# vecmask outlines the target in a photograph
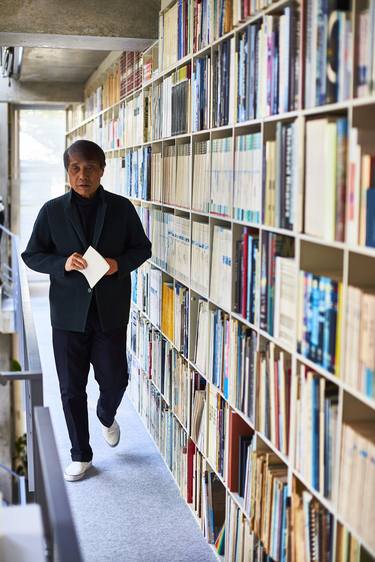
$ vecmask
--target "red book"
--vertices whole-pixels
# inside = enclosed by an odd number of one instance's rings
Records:
[[[240,4],[242,4],[241,11],[241,20],[246,19],[249,15],[249,8],[247,0],[243,0],[245,1]]]
[[[253,431],[250,427],[240,415],[230,409],[229,412],[228,443],[228,483],[229,489],[233,492],[238,492],[239,478],[239,436],[245,436],[252,435]]]
[[[193,479],[194,457],[196,448],[194,443],[190,438],[188,442],[187,453],[187,503],[192,503],[193,499]]]

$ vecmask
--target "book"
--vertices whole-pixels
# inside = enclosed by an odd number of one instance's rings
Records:
[[[347,122],[346,117],[335,119],[315,119],[308,122],[306,126],[306,161],[305,184],[305,222],[304,231],[308,234],[332,241],[342,241],[346,238],[344,233],[345,217],[346,185]]]
[[[106,260],[90,245],[85,252],[82,257],[86,262],[87,264],[85,268],[76,270],[84,275],[91,289],[96,285],[99,280],[103,277],[110,268],[110,266]]]
[[[299,311],[300,319],[298,324],[297,345],[299,353],[334,374],[339,367],[339,356],[340,344],[338,336],[338,321],[342,316],[343,303],[342,299],[341,282],[322,275],[315,275],[309,272],[299,271],[299,290],[301,301],[301,307]]]
[[[338,418],[338,395],[336,386],[328,384],[325,379],[304,366],[300,366],[298,379],[296,413],[296,443],[295,448],[296,466],[308,483],[325,497],[332,498],[334,476],[337,471],[334,461],[336,453]]]
[[[234,176],[234,194],[233,199],[234,215],[237,220],[242,221],[259,224],[261,219],[261,134],[259,133],[244,135],[238,135],[236,139]]]
[[[226,310],[230,310],[231,304],[230,300],[231,294],[229,290],[223,291],[221,287],[230,287],[231,273],[231,233],[230,229],[215,224],[213,229],[212,255],[210,285],[210,296],[213,301]]]

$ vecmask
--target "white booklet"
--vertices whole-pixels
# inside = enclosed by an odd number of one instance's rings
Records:
[[[90,245],[83,256],[87,263],[87,267],[85,269],[79,270],[86,278],[88,282],[90,287],[93,288],[96,284],[105,274],[110,268],[110,267],[106,260]]]

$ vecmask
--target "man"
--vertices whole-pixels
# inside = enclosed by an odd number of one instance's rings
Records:
[[[70,191],[44,204],[39,213],[26,249],[21,256],[30,269],[50,275],[50,308],[54,353],[64,413],[72,446],[71,451],[72,462],[64,471],[65,480],[72,481],[82,478],[91,465],[93,453],[89,443],[89,435],[86,387],[91,362],[100,391],[96,413],[102,425],[102,432],[108,444],[113,447],[119,443],[120,431],[115,415],[128,383],[128,372],[126,356],[126,332],[129,315],[131,286],[130,273],[151,256],[151,244],[144,231],[136,210],[127,198],[105,191],[101,183],[105,167],[105,154],[97,144],[86,140],[80,140],[73,143],[64,153],[64,164],[69,177]],[[92,290],[81,271],[88,265],[82,256],[91,244],[107,261],[109,269]]]

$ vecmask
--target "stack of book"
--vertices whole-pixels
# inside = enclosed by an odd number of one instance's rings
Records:
[[[231,309],[231,294],[230,290],[231,284],[231,271],[232,267],[231,256],[231,250],[232,238],[230,229],[215,224],[213,228],[213,234],[211,266],[210,289],[210,296],[213,302],[222,307],[228,311]]]
[[[231,216],[232,200],[232,188],[233,184],[232,163],[232,137],[224,137],[226,138],[214,139],[211,142],[212,151],[211,162],[211,186],[210,209],[211,213],[226,216]]]
[[[208,417],[207,426],[206,456],[208,461],[212,467],[218,474],[223,475],[224,469],[224,463],[226,436],[226,432],[228,411],[228,405],[216,389],[215,386],[210,384],[208,387],[207,398],[207,413]]]
[[[234,269],[234,281],[235,285],[234,298],[234,310],[251,323],[256,324],[258,319],[259,289],[260,276],[259,273],[259,237],[258,233],[252,233],[248,227],[244,227],[240,239],[236,241]]]
[[[271,335],[274,335],[275,303],[276,275],[276,260],[277,256],[290,257],[294,254],[293,241],[290,237],[279,236],[274,233],[264,232],[262,237],[261,252],[261,269],[260,292],[260,328],[266,331]],[[277,283],[281,283],[280,276]],[[293,317],[293,308],[290,313]]]
[[[163,189],[162,188],[162,153],[158,151],[153,150],[151,154],[151,201],[161,202]]]
[[[192,224],[191,261],[191,284],[194,290],[198,291],[202,295],[208,295],[209,283],[209,260],[210,256],[209,247],[209,238],[210,228],[208,223],[198,222],[194,221]]]
[[[217,127],[224,126],[233,123],[234,111],[234,50],[235,46],[234,37],[220,43],[213,53],[213,63],[212,68],[213,72],[212,99],[212,115],[213,119],[212,126]]]
[[[261,220],[262,188],[261,180],[262,162],[261,137],[261,132],[250,134],[236,136],[235,155],[234,186],[233,209],[234,217],[236,220],[259,224]]]
[[[209,380],[223,392],[224,396],[228,395],[229,375],[230,349],[230,332],[229,328],[230,324],[229,315],[218,308],[210,309],[210,363]]]
[[[352,55],[352,24],[349,1],[335,1],[328,3],[306,0],[306,36],[305,59],[305,108],[344,100],[348,98],[350,94]]]
[[[207,129],[210,127],[210,114],[209,110],[210,106],[211,86],[211,59],[209,54],[196,58],[193,63],[192,80],[192,131],[194,132]]]
[[[338,412],[338,390],[336,386],[327,382],[325,378],[321,377],[304,366],[300,364],[298,380],[296,411],[296,442],[295,451],[296,467],[311,486],[327,498],[332,498],[335,457],[336,453]]]
[[[120,97],[121,99],[131,94],[135,90],[139,88],[142,84],[142,61],[140,52],[126,51],[122,53],[120,60]]]
[[[171,385],[172,395],[171,399],[172,409],[178,419],[185,429],[188,427],[190,398],[191,374],[187,361],[183,359],[180,355],[177,355],[172,371],[172,380]]]
[[[290,562],[308,561],[333,562],[345,562],[338,558],[334,559],[334,550],[333,546],[334,534],[334,519],[332,514],[328,511],[307,491],[303,490],[301,494],[293,492],[291,506],[291,527],[294,531],[290,533]]]
[[[287,455],[289,450],[290,395],[291,381],[291,357],[283,351],[276,348],[274,344],[271,342],[266,345],[266,349],[260,351],[258,357],[259,367],[257,387],[257,429],[271,441],[276,446],[278,450]]]
[[[142,118],[143,114],[142,109],[142,95],[135,95],[132,99],[128,100],[128,101],[125,107],[125,120],[126,124],[125,133],[125,146],[130,147],[143,144],[143,127]]]
[[[375,424],[373,420],[343,424],[341,448],[341,469],[339,495],[339,508],[343,518],[358,535],[364,539],[372,550],[375,546],[375,539],[374,530],[375,526],[373,505],[375,500],[374,494],[375,488]]]
[[[131,198],[149,200],[151,193],[151,146],[130,150],[125,153],[125,158],[120,160],[124,169],[125,180],[123,184],[125,187],[125,195]]]
[[[343,379],[352,387],[357,389],[362,393],[370,398],[375,398],[375,355],[374,351],[375,333],[375,292],[371,292],[349,285],[346,296],[346,343],[344,349],[344,358]]]
[[[347,117],[321,118],[310,120],[306,123],[305,186],[305,205],[304,230],[307,234],[331,241],[345,241],[345,217],[347,150]]]
[[[198,141],[193,144],[193,166],[192,209],[197,211],[208,212],[210,203],[211,170],[211,151],[210,140],[205,141]]]
[[[263,178],[263,199],[262,203],[263,215],[263,223],[270,226],[291,230],[295,229],[295,222],[298,188],[299,185],[297,159],[298,149],[297,145],[298,139],[296,122],[288,123],[277,122],[276,127],[276,139],[266,141],[265,148],[263,154],[265,174]]]
[[[254,424],[255,420],[255,397],[256,381],[257,359],[257,336],[256,332],[246,327],[232,317],[230,327],[230,364],[228,390],[224,386],[224,396]]]
[[[332,373],[336,373],[340,363],[341,344],[340,339],[340,329],[342,313],[342,283],[325,276],[303,271],[299,271],[299,288],[300,302],[297,341],[299,353]]]

